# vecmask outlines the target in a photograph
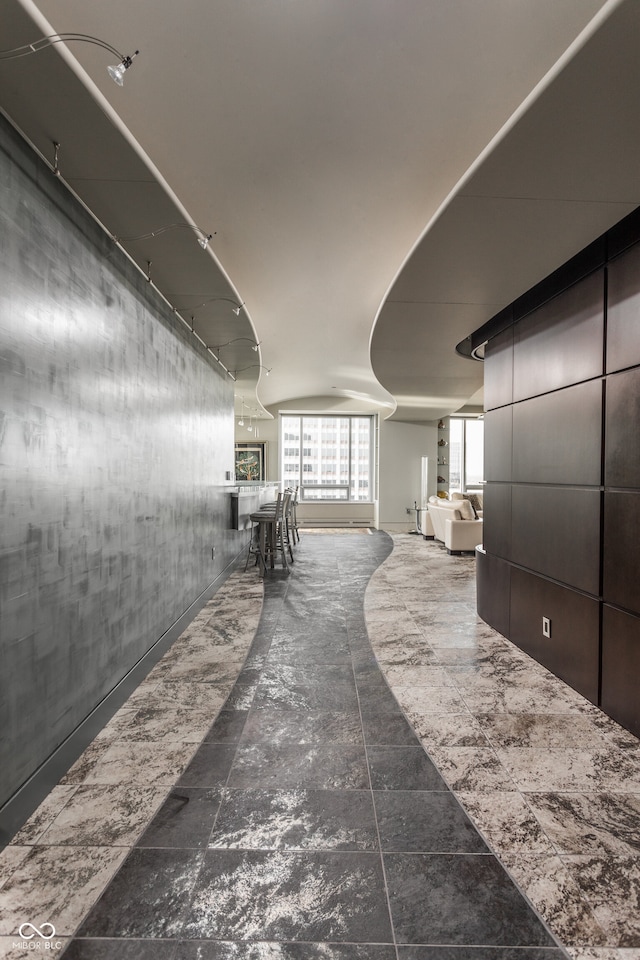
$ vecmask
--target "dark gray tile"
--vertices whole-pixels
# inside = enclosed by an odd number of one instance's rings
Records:
[[[320,636],[345,635],[346,631],[344,609],[341,598],[334,593],[333,599],[323,598],[320,605],[312,599],[289,598],[289,593],[283,604],[278,626],[279,630],[307,635],[311,629]],[[313,587],[310,583],[308,591],[312,592]]]
[[[374,798],[382,851],[410,852],[489,853],[488,847],[452,793],[434,791],[430,792],[386,790],[374,793]]]
[[[178,945],[175,960],[396,960],[395,948],[391,945],[318,943],[281,943],[266,941],[250,943],[232,942],[196,941],[192,942],[182,942]]]
[[[553,946],[553,941],[543,925],[494,856],[435,854],[384,854],[393,924],[398,943],[438,945],[513,946]]]
[[[221,800],[222,794],[220,788],[208,789],[185,787],[178,787],[173,790],[136,845],[143,847],[152,847],[195,848],[206,847]]]
[[[377,686],[377,690],[369,692],[390,692],[388,685],[380,673],[380,667],[371,649],[368,639],[351,645],[355,676],[360,695],[369,691],[373,683]]]
[[[317,850],[374,850],[378,848],[376,824],[370,791],[322,791],[299,789],[285,790],[226,790],[208,847],[256,849]]]
[[[359,715],[354,712],[344,713],[326,710],[300,711],[277,707],[254,707],[249,713],[242,737],[242,742],[293,743],[342,743],[363,744],[362,729]]]
[[[264,667],[260,681],[261,686],[275,686],[286,685],[292,688],[313,685],[343,685],[355,688],[355,683],[351,664],[345,665],[326,663],[306,663],[298,664],[272,663],[270,654],[268,662]]]
[[[269,662],[274,663],[305,663],[350,664],[351,658],[349,646],[345,638],[333,636],[320,638],[314,635],[302,637],[293,634],[276,631],[269,650]]]
[[[249,666],[245,665],[238,675],[237,680],[238,684],[246,686],[256,685],[260,680],[262,668],[257,666]]]
[[[180,936],[189,901],[205,854],[189,850],[135,848],[126,859],[122,867],[82,924],[78,932],[78,937],[133,938],[174,938]]]
[[[362,715],[362,726],[366,744],[385,745],[419,746],[419,741],[398,707],[390,711],[382,711],[377,715]]]
[[[297,710],[311,710],[324,709],[357,713],[359,707],[354,683],[338,683],[329,684],[320,683],[291,685],[284,683],[259,684],[253,702],[254,706],[283,706]]]
[[[412,746],[386,746],[367,746],[367,753],[373,790],[447,790],[448,788],[433,762],[420,745]]]
[[[253,744],[240,743],[227,785],[231,787],[267,787],[271,788],[302,787],[321,789],[366,789],[369,784],[368,774],[364,748],[347,744],[285,745]]]
[[[68,946],[63,955],[66,960],[157,960],[176,960],[176,953],[177,945],[175,941],[151,940],[134,939],[130,940],[118,939],[100,939],[90,940],[74,939]]]
[[[408,728],[408,723],[402,711],[386,683],[374,684],[357,682],[357,686],[360,708],[363,721],[372,721],[383,717],[391,719],[396,717],[401,719]]]
[[[220,713],[205,737],[204,742],[232,743],[236,742],[242,734],[247,717],[249,713],[249,709],[228,709],[225,707]]]
[[[190,763],[181,776],[177,786],[212,787],[223,785],[227,778],[236,750],[235,744],[231,745],[205,742],[199,747]]]
[[[385,679],[380,670],[379,666],[373,657],[370,648],[366,651],[367,656],[368,669],[360,664],[356,674],[359,695],[362,700],[385,697],[385,702],[397,706],[397,702],[393,696]],[[361,654],[365,652],[362,648]]]
[[[225,709],[236,711],[248,710],[251,706],[257,689],[257,683],[243,684],[236,682],[225,703]]]
[[[195,891],[188,922],[185,927],[184,939],[218,938],[228,940],[275,940],[392,943],[392,938],[384,891],[384,881],[379,855],[371,853],[341,853],[318,851],[303,853],[211,850],[207,853]]]
[[[320,577],[312,572],[296,569],[296,576],[290,581],[287,593],[287,602],[292,603],[297,601],[308,602],[312,599],[319,603],[336,602],[338,589],[336,582],[336,570],[327,566]]]

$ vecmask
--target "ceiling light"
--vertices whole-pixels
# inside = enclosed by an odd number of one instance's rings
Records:
[[[123,55],[113,46],[93,36],[76,33],[62,33],[43,37],[31,43],[8,50],[0,51],[0,60],[18,58],[32,54],[60,42],[66,42],[76,41],[89,43],[103,48],[118,58],[119,62],[116,66],[109,66],[107,70],[110,76],[119,86],[123,86],[125,73],[132,64],[133,59],[140,53],[138,49],[131,55]]]
[[[125,73],[132,64],[133,59],[140,51],[136,51],[132,56],[125,56],[121,59],[120,63],[115,66],[108,66],[107,71],[109,75],[114,81],[118,85],[122,87],[124,82]]]

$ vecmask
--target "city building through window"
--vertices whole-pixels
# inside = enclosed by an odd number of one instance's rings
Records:
[[[300,500],[314,500],[368,501],[372,499],[373,457],[373,418],[369,416],[297,416],[281,415],[281,427],[282,475],[288,486],[299,486]]]
[[[450,463],[449,478],[449,487],[452,492],[470,492],[482,490],[482,483],[484,479],[484,421],[480,419],[450,417],[449,444],[449,459]]]

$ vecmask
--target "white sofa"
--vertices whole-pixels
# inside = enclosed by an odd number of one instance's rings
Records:
[[[483,521],[481,517],[475,518],[475,513],[469,502],[465,504],[463,495],[454,493],[452,501],[434,497],[430,497],[428,505],[428,511],[433,531],[434,538],[444,543],[450,554],[475,551],[476,546],[483,542]]]

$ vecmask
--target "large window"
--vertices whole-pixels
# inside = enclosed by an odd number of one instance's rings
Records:
[[[368,501],[373,499],[372,484],[373,468],[373,418],[366,416],[281,416],[282,477],[289,486],[300,486],[299,495],[302,500],[317,500]]]
[[[451,491],[470,491],[483,489],[481,485],[484,478],[484,421],[479,419],[459,418],[451,417],[450,422],[449,447],[450,455],[449,487]]]

